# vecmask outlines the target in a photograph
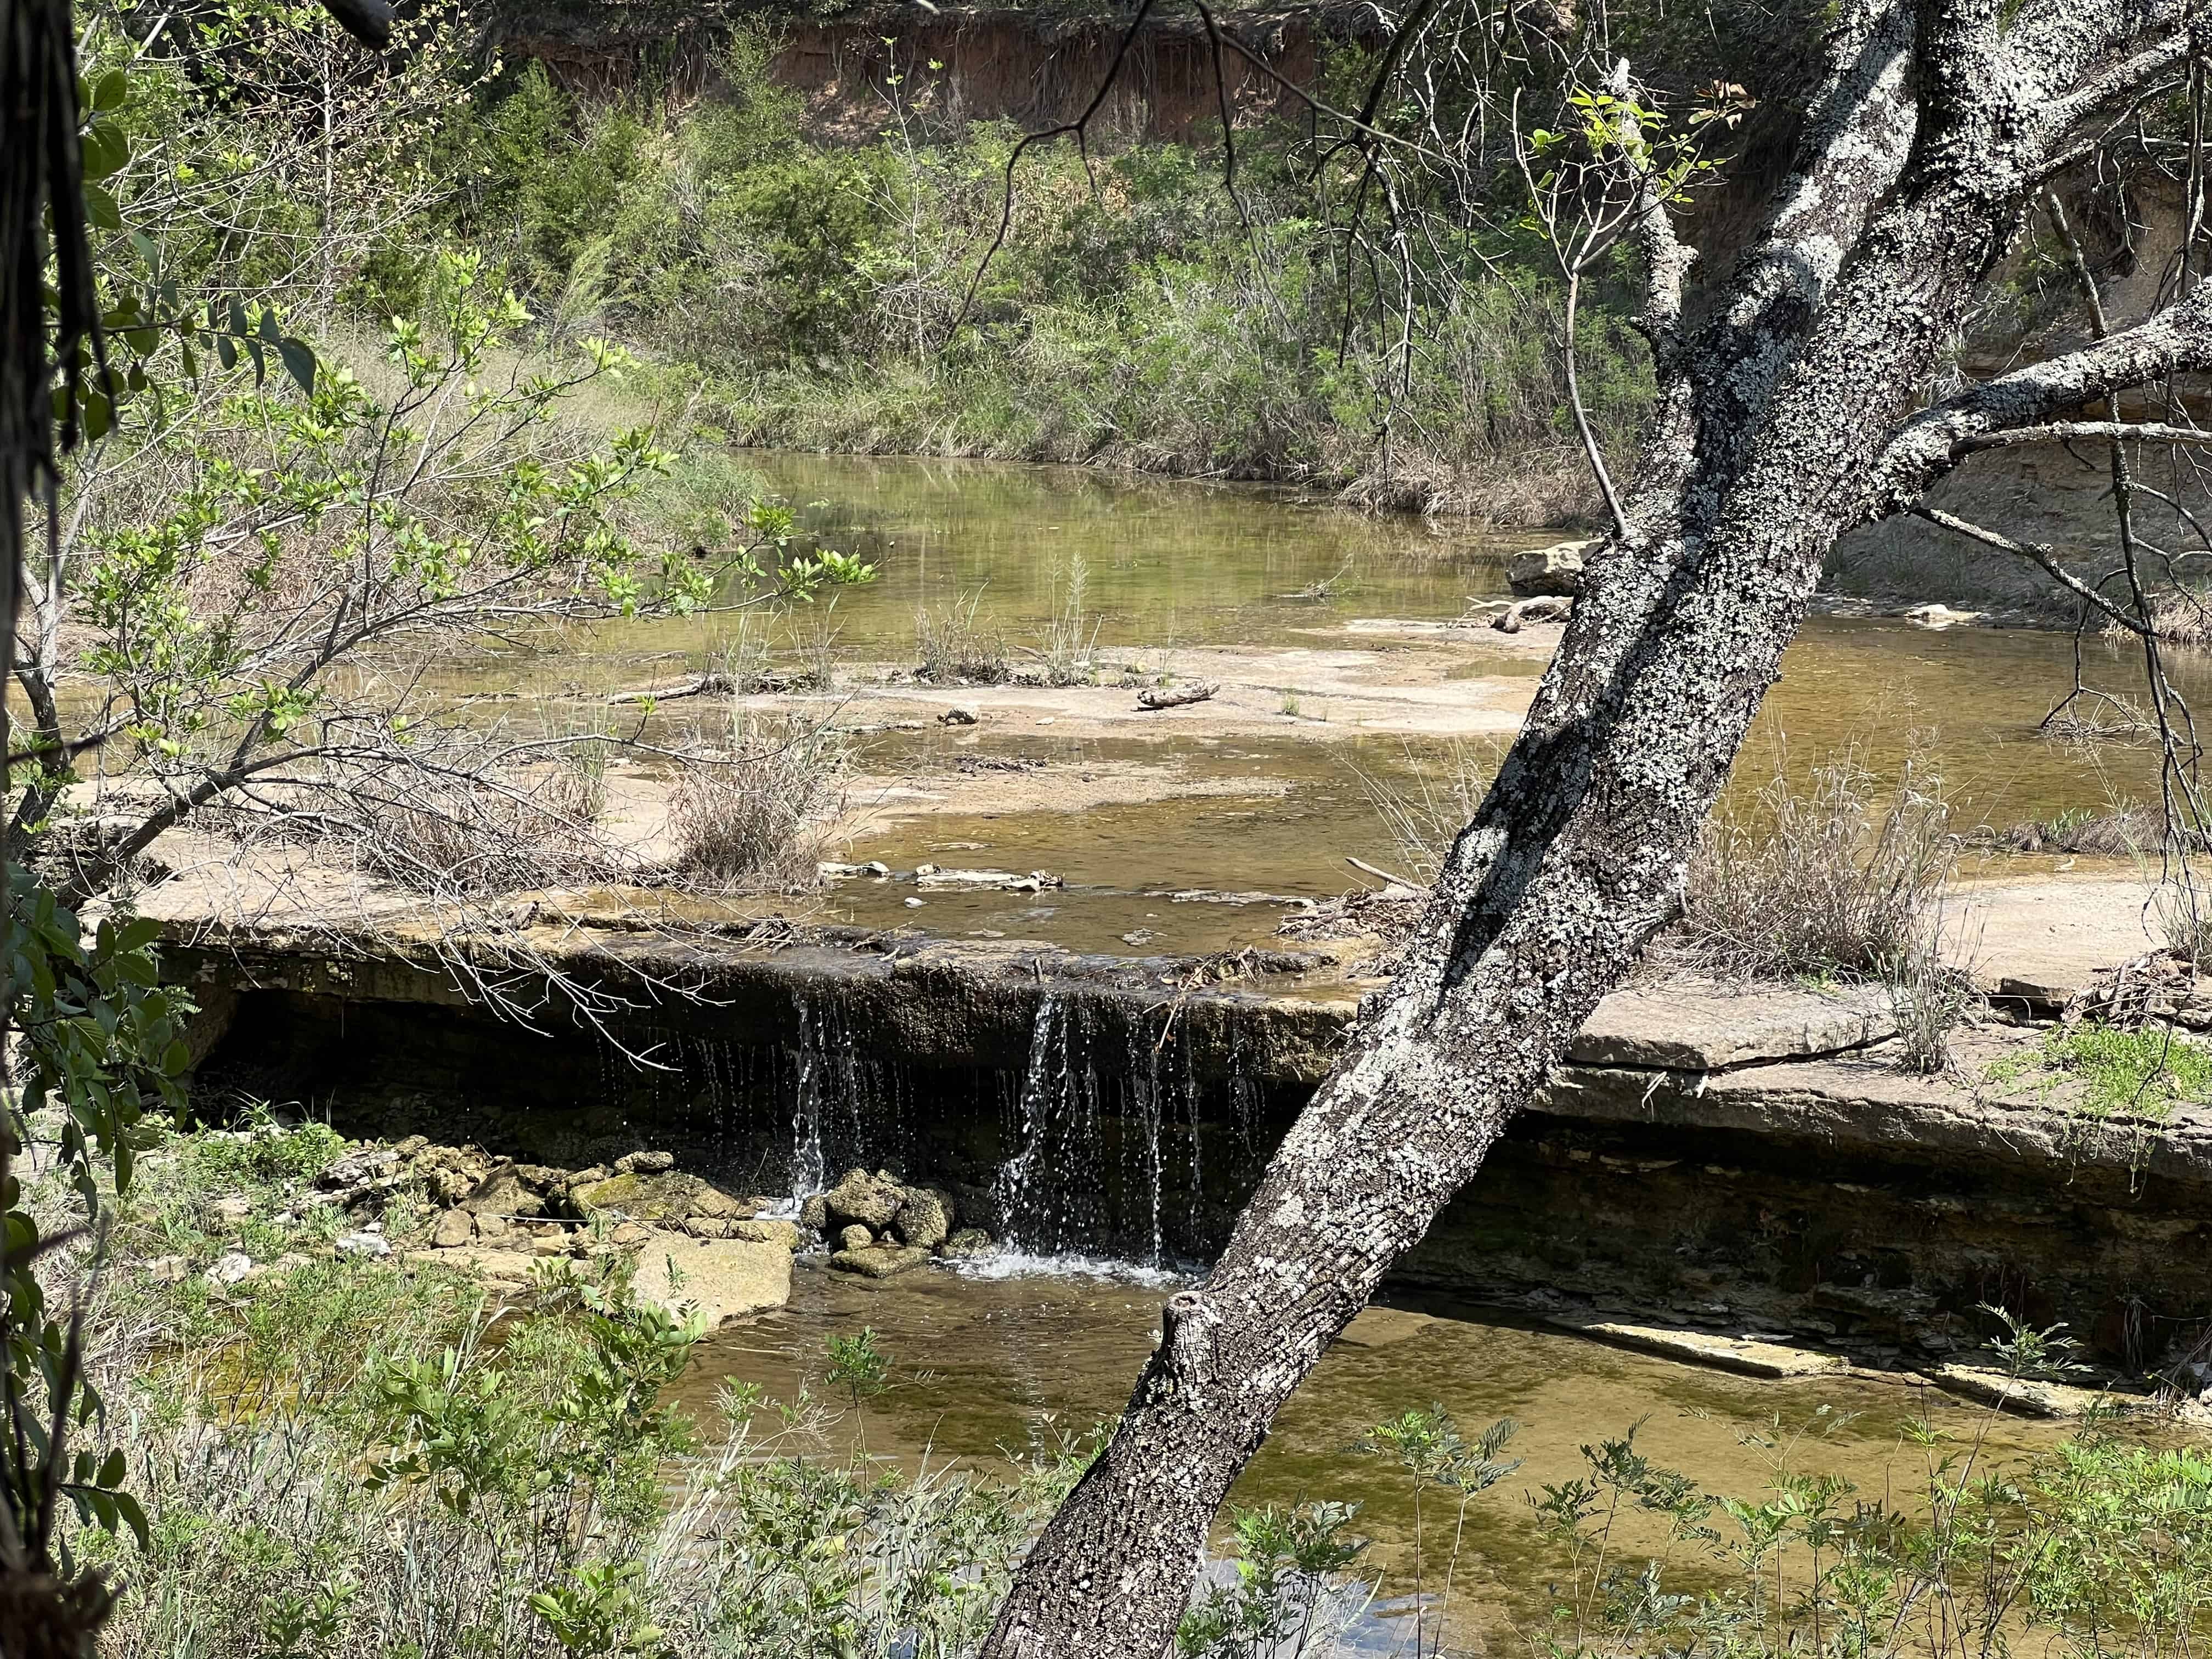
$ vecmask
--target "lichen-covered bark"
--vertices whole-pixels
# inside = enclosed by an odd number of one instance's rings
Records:
[[[2133,375],[2212,356],[2212,328],[2179,326],[2044,374],[2039,396],[2016,386],[1962,402],[1931,438],[1908,418],[1979,287],[2012,238],[2021,203],[2063,134],[2042,112],[2111,58],[2140,48],[2148,9],[2117,0],[2032,3],[2014,27],[2045,41],[2033,62],[2015,60],[1991,5],[1900,2],[1863,6],[1838,27],[1827,89],[1761,240],[1702,310],[1657,291],[1647,310],[1662,387],[1626,507],[1627,526],[1590,563],[1583,599],[1492,790],[1455,848],[1397,981],[1363,1008],[1342,1060],[1286,1138],[1207,1282],[1169,1301],[1162,1335],[1113,1440],[1036,1544],[985,1651],[994,1659],[1158,1659],[1170,1641],[1212,1516],[1292,1389],[1445,1202],[1474,1176],[1508,1119],[1543,1081],[1589,1013],[1676,907],[1687,854],[1810,599],[1825,552],[1842,529],[1903,503],[1912,465],[1931,473],[1966,428]],[[1656,227],[1638,229],[1660,282],[1681,276]]]

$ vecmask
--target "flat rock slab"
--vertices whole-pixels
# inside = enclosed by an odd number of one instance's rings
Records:
[[[2102,969],[2141,955],[2160,944],[2149,884],[2130,877],[2014,883],[1956,890],[1947,902],[1946,952],[1957,965],[1969,969],[1984,991],[2042,1008],[2063,1006]]]
[[[2062,1383],[2014,1376],[2001,1370],[1952,1363],[1926,1372],[1929,1379],[1947,1391],[2021,1415],[2049,1419],[2080,1419],[2096,1410],[2131,1409],[2140,1406],[2140,1401],[2116,1398],[2102,1391]]]
[[[1671,985],[1620,990],[1604,998],[1572,1045],[1569,1058],[1572,1064],[1712,1073],[1747,1065],[1815,1058],[1864,1047],[1895,1034],[1896,1020],[1887,994],[1880,988],[1846,988],[1832,992],[1789,987],[1734,990],[1724,987]]]
[[[674,1310],[696,1310],[709,1331],[727,1320],[782,1307],[791,1294],[793,1252],[781,1243],[732,1239],[700,1239],[661,1233],[641,1248],[633,1286],[637,1297]]]
[[[1759,1377],[1783,1378],[1833,1374],[1848,1369],[1843,1358],[1759,1339],[1569,1316],[1556,1316],[1546,1322],[1618,1346]]]

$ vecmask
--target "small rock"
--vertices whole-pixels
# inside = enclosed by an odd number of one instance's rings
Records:
[[[858,1223],[874,1233],[881,1233],[896,1216],[903,1197],[901,1188],[885,1171],[872,1176],[863,1170],[854,1168],[825,1194],[828,1218],[840,1224]]]
[[[392,1150],[373,1146],[362,1148],[339,1157],[325,1168],[319,1181],[319,1185],[331,1189],[352,1187],[396,1170],[402,1161],[398,1154]]]
[[[618,1248],[627,1249],[644,1244],[654,1237],[653,1230],[635,1221],[626,1221],[614,1227],[609,1236],[610,1242]]]
[[[975,1259],[989,1255],[994,1248],[993,1239],[982,1230],[970,1227],[957,1231],[945,1241],[939,1252],[946,1260]]]
[[[1569,541],[1515,554],[1509,558],[1507,571],[1509,586],[1515,594],[1534,596],[1571,596],[1578,592],[1583,572],[1585,554],[1595,544],[1589,541]]]
[[[391,1149],[395,1156],[401,1158],[410,1158],[428,1149],[430,1144],[427,1137],[418,1134],[405,1137]]]
[[[537,1235],[530,1243],[532,1255],[546,1257],[568,1255],[569,1249],[569,1241],[566,1235],[559,1232],[550,1232]]]
[[[222,1285],[234,1285],[256,1275],[257,1268],[250,1257],[240,1252],[228,1252],[219,1257],[208,1271],[207,1276],[210,1282]]]
[[[842,1228],[839,1236],[840,1248],[847,1252],[869,1249],[874,1243],[874,1237],[867,1227],[854,1223]]]
[[[453,1248],[467,1243],[474,1233],[475,1220],[469,1213],[457,1207],[441,1212],[433,1228],[429,1243],[434,1248]]]
[[[476,1236],[489,1241],[506,1238],[515,1231],[510,1218],[494,1212],[488,1212],[474,1217],[474,1231]]]
[[[190,1267],[188,1258],[182,1255],[169,1255],[150,1260],[143,1264],[143,1271],[148,1278],[157,1283],[179,1284],[189,1275]]]
[[[978,723],[979,716],[977,709],[974,706],[955,705],[943,711],[938,717],[939,723],[947,726],[974,726]]]
[[[523,1182],[515,1166],[509,1164],[493,1170],[460,1203],[460,1207],[479,1215],[533,1216],[544,1213],[544,1205],[542,1194],[529,1189]]]
[[[659,1174],[672,1169],[676,1161],[673,1154],[664,1151],[640,1151],[618,1158],[614,1166],[617,1174]]]
[[[392,1245],[381,1233],[363,1231],[341,1236],[333,1242],[333,1249],[339,1255],[356,1255],[380,1258],[392,1255]]]
[[[243,1222],[252,1217],[252,1206],[251,1200],[242,1195],[227,1195],[212,1200],[205,1206],[204,1214],[210,1231],[218,1231]]]
[[[887,1279],[925,1265],[932,1259],[930,1251],[915,1246],[877,1245],[863,1249],[839,1250],[830,1258],[832,1268],[873,1279]]]
[[[919,897],[908,896],[902,900],[903,908],[923,908],[926,902]]]
[[[805,1200],[801,1206],[799,1214],[799,1225],[812,1232],[818,1233],[826,1231],[829,1222],[827,1196],[823,1194],[816,1194]]]
[[[955,1214],[951,1196],[939,1189],[909,1187],[901,1188],[901,1200],[895,1226],[902,1243],[930,1249],[945,1243],[951,1232]]]
[[[732,1230],[736,1224],[725,1217],[693,1216],[685,1219],[679,1229],[689,1236],[700,1238],[726,1238],[732,1236]]]

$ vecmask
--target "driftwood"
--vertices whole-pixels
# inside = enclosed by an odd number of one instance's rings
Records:
[[[823,682],[811,670],[794,672],[769,672],[749,676],[742,687],[726,673],[709,671],[667,690],[644,690],[614,694],[608,700],[611,705],[665,702],[707,695],[779,694],[816,688]]]
[[[1140,709],[1158,710],[1200,702],[1212,698],[1219,689],[1218,683],[1206,682],[1173,688],[1149,689],[1138,693],[1138,702]]]
[[[703,695],[729,693],[734,689],[728,675],[709,672],[675,687],[664,690],[640,690],[614,694],[608,700],[611,704],[623,704],[665,702]]]

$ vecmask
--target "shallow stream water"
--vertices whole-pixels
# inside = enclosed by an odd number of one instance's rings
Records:
[[[1550,536],[1486,536],[1399,518],[1364,518],[1267,489],[1121,478],[1069,469],[759,453],[747,458],[770,489],[794,505],[808,536],[876,562],[880,579],[793,617],[776,641],[791,661],[809,657],[808,640],[831,636],[843,663],[913,660],[917,610],[968,599],[1017,665],[1033,659],[1080,574],[1084,635],[1104,659],[1129,653],[1172,664],[1176,648],[1228,645],[1447,657],[1447,678],[1533,684],[1541,665],[1485,629],[1407,638],[1352,626],[1381,618],[1431,623],[1460,616],[1469,599],[1504,595],[1507,553]],[[916,911],[896,886],[843,888],[832,907],[863,925],[917,925],[933,933],[994,933],[1106,951],[1212,950],[1266,936],[1278,914],[1160,903],[1158,893],[1198,888],[1322,898],[1358,884],[1346,857],[1396,868],[1407,860],[1376,811],[1376,789],[1445,794],[1460,768],[1486,776],[1498,739],[1442,740],[1328,728],[1311,697],[1275,732],[1073,738],[1042,727],[889,733],[863,740],[864,766],[922,781],[983,754],[1072,770],[1172,764],[1179,781],[1161,798],[1067,810],[899,813],[851,847],[853,858],[1053,872],[1068,884],[1045,896],[939,895]],[[1814,618],[1790,650],[1739,765],[1735,799],[1745,804],[1764,783],[1850,754],[1878,778],[1941,791],[1962,832],[2108,811],[2154,793],[2154,754],[2146,746],[2081,747],[2042,736],[2038,724],[2075,682],[2075,645],[2063,634],[1966,627],[1935,633],[1899,619]],[[2081,649],[2085,683],[2142,704],[2141,662],[2118,642],[2091,636]],[[626,634],[620,644],[705,663],[726,618]],[[1976,873],[2030,875],[2069,866],[2064,856],[1980,860]],[[2207,662],[2184,653],[2173,671],[2185,692],[2212,690]]]
[[[1246,1507],[1336,1499],[1362,1505],[1352,1531],[1371,1541],[1361,1565],[1380,1586],[1358,1632],[1364,1650],[1407,1650],[1416,1582],[1427,1585],[1433,1613],[1453,1530],[1453,1500],[1431,1490],[1423,1506],[1423,1573],[1415,1577],[1415,1509],[1407,1478],[1357,1443],[1373,1425],[1414,1407],[1443,1406],[1470,1439],[1501,1417],[1521,1425],[1506,1448],[1521,1467],[1468,1506],[1460,1563],[1446,1613],[1454,1645],[1465,1651],[1516,1652],[1550,1612],[1560,1562],[1536,1526],[1530,1496],[1589,1473],[1580,1448],[1634,1431],[1637,1449],[1716,1493],[1765,1502],[1778,1470],[1842,1474],[1863,1498],[1904,1508],[1929,1471],[1924,1450],[1900,1438],[1907,1420],[1927,1422],[1954,1437],[1946,1451],[1971,1450],[2001,1464],[2058,1440],[2062,1429],[1990,1413],[1928,1389],[1859,1377],[1765,1381],[1730,1376],[1446,1304],[1407,1305],[1366,1313],[1300,1388],[1231,1498]],[[852,1279],[802,1259],[789,1307],[713,1337],[684,1385],[688,1400],[703,1408],[725,1379],[755,1382],[787,1401],[804,1388],[829,1399],[827,1340],[871,1326],[893,1362],[892,1387],[840,1421],[836,1436],[915,1469],[954,1462],[1004,1471],[1004,1458],[1118,1414],[1155,1339],[1158,1309],[1172,1284],[1064,1270],[981,1276],[930,1270],[881,1284]],[[1632,1516],[1617,1540],[1627,1553],[1663,1551],[1659,1528]],[[1685,1588],[1706,1581],[1694,1554],[1676,1553]]]

